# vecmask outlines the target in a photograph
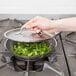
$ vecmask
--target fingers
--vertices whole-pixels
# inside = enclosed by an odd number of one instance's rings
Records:
[[[33,24],[39,19],[39,16],[37,16],[35,17],[22,26],[21,28],[31,28],[36,25]]]
[[[29,24],[28,23],[24,24],[21,28],[21,29],[25,28],[30,29],[34,27],[35,25],[31,23]]]
[[[21,29],[25,29],[24,28],[32,30],[37,32],[38,34],[41,30],[41,28],[39,28],[39,26],[32,23],[32,24],[29,25],[25,24],[25,25],[21,27]]]
[[[32,28],[34,29],[33,30],[37,32],[37,33],[41,32],[41,28],[40,28],[36,26]]]
[[[21,29],[25,28],[36,31],[40,31],[42,30],[45,31],[43,30],[50,32],[57,31],[52,27],[49,26],[53,23],[52,22],[45,18],[38,16],[36,17],[35,17],[22,26]]]

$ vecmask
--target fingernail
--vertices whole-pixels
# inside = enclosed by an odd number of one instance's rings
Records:
[[[40,30],[36,30],[36,33],[40,33]]]

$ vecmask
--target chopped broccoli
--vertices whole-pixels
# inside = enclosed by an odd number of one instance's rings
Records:
[[[18,43],[14,44],[13,48],[14,54],[18,55],[27,56],[36,56],[44,54],[50,52],[51,48],[49,48],[49,47],[43,40],[42,42],[28,43],[20,42],[16,42]]]

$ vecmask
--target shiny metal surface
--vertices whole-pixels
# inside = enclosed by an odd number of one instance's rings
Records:
[[[50,39],[50,37],[45,34],[41,34],[41,35],[34,32],[36,31],[26,30],[22,31],[22,33],[18,33],[20,32],[20,28],[16,28],[18,29],[9,30],[6,32],[4,34],[5,37],[14,41],[27,42],[38,42],[44,40]]]

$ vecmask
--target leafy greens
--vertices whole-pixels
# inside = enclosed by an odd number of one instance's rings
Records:
[[[41,42],[36,42],[32,43],[18,42],[15,44],[14,44],[13,48],[14,54],[24,56],[37,56],[42,55],[46,53],[50,52],[51,48],[43,41]]]

